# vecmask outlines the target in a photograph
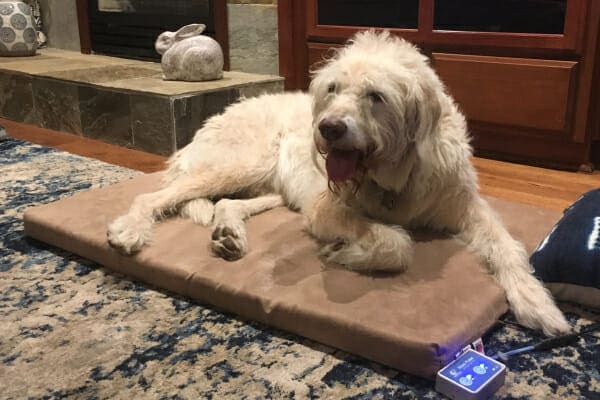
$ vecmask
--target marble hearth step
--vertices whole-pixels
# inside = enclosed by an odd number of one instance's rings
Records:
[[[154,63],[95,55],[89,55],[56,49],[41,49],[36,56],[19,58],[0,57],[0,117],[52,129],[81,135],[119,145],[163,155],[168,155],[187,144],[206,118],[221,111],[241,96],[249,97],[268,92],[279,92],[283,90],[283,79],[279,77],[226,71],[223,80],[207,82],[175,82],[162,80],[160,64]]]

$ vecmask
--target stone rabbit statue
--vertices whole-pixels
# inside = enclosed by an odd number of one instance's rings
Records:
[[[163,56],[161,61],[164,78],[166,80],[201,81],[221,79],[223,75],[224,56],[219,43],[210,37],[201,34],[207,27],[203,24],[190,24],[181,28],[176,32],[167,31],[159,35],[155,43],[155,50]]]

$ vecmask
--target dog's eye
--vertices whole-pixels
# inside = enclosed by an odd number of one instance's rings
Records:
[[[383,95],[381,93],[373,91],[372,91],[367,94],[367,95],[370,100],[374,103],[381,103],[385,102]]]
[[[333,83],[329,85],[327,90],[329,94],[330,93],[334,93],[336,90],[336,85]]]

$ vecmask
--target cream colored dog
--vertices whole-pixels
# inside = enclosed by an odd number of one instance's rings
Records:
[[[224,114],[209,119],[190,144],[170,158],[164,189],[137,197],[127,214],[110,223],[107,240],[114,246],[128,254],[139,250],[149,239],[153,223],[168,211],[177,211],[199,223],[213,226],[212,247],[215,253],[226,259],[236,259],[245,255],[247,244],[244,221],[251,215],[282,205],[299,210],[307,216],[309,231],[323,243],[322,257],[352,269],[402,271],[411,265],[413,243],[407,229],[424,227],[453,233],[483,259],[492,275],[505,291],[513,312],[521,323],[553,335],[570,331],[569,325],[542,284],[534,278],[523,246],[512,238],[496,215],[478,193],[477,177],[470,160],[472,154],[464,118],[424,56],[412,45],[387,33],[364,32],[359,34],[315,75],[308,94],[267,95],[243,101],[228,108]]]

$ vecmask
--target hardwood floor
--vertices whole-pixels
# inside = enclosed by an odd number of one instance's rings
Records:
[[[559,211],[567,207],[581,195],[588,190],[600,187],[600,173],[587,174],[552,170],[474,157],[473,161],[479,173],[481,192],[487,195],[522,203],[536,205]],[[145,172],[154,172],[164,168],[165,157],[112,145],[103,142],[82,137],[0,119],[0,124],[4,126],[12,137],[55,148],[72,153],[101,160],[110,163]]]
[[[30,125],[15,122],[0,118],[0,125],[4,126],[11,137],[62,150],[68,152],[100,160],[109,163],[145,172],[155,172],[163,169],[165,165],[166,157],[156,155],[109,144],[104,142],[66,133],[45,129]]]

